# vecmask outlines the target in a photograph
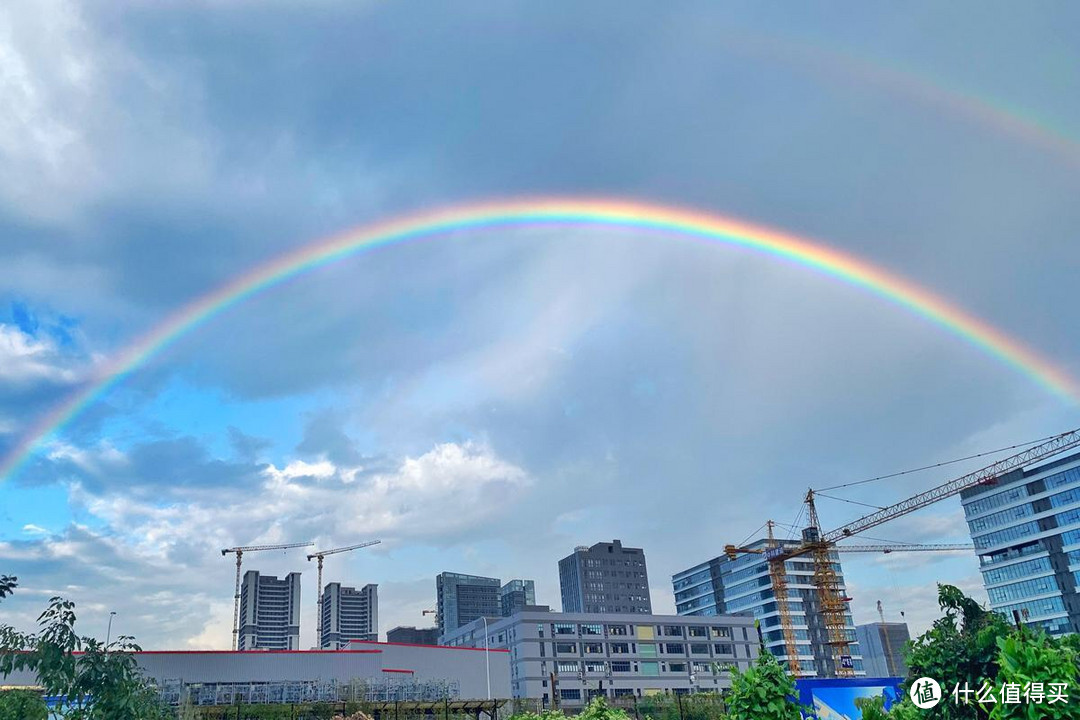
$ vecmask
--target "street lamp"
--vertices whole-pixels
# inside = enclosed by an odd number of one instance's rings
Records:
[[[105,647],[107,652],[111,638],[111,627],[113,618],[117,613],[114,611],[110,611],[109,616],[107,630],[107,637]]]
[[[488,628],[487,616],[480,616],[484,623],[485,631],[485,661],[487,684],[487,699],[491,701],[490,665],[489,660],[490,642]]]

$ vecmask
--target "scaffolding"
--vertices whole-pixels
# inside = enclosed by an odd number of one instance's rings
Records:
[[[206,706],[243,704],[285,704],[351,702],[440,702],[459,699],[460,682],[440,679],[422,681],[412,680],[399,680],[387,678],[386,682],[370,682],[360,679],[343,682],[336,680],[299,680],[295,681],[188,683],[180,679],[165,680],[158,688],[163,700],[174,707],[188,702],[194,706]]]

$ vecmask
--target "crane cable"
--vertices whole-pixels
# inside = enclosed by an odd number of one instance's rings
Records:
[[[893,478],[957,463],[1020,448],[1042,443],[1057,437],[1057,434],[1028,442],[1021,443],[960,458],[941,462],[921,467],[862,480],[830,486],[820,489],[825,491],[861,485],[881,480]],[[815,494],[819,494],[821,490],[815,490]]]

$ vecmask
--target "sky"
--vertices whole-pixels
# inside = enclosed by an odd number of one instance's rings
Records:
[[[769,226],[868,261],[942,297],[1025,345],[1072,377],[1080,376],[1080,328],[1074,319],[1080,219],[1080,8],[1074,3],[977,2],[836,5],[763,2],[424,3],[350,2],[40,2],[0,6],[0,456],[14,452],[54,409],[101,378],[128,346],[188,304],[275,258],[356,227],[444,207],[525,198],[614,198],[683,208]],[[0,619],[28,631],[51,595],[75,599],[82,633],[102,637],[112,610],[114,629],[155,650],[229,647],[234,565],[222,547],[313,541],[320,549],[380,538],[380,545],[326,559],[326,581],[380,585],[380,629],[430,623],[438,571],[536,580],[538,602],[560,607],[557,562],[576,546],[617,538],[646,552],[654,609],[674,612],[670,576],[754,535],[767,519],[798,525],[805,490],[852,482],[1033,440],[1077,426],[1077,403],[899,304],[768,255],[621,228],[551,226],[472,231],[355,254],[256,294],[179,337],[38,443],[26,463],[0,480],[0,572],[19,576],[19,590],[0,607]],[[936,617],[935,582],[950,582],[985,600],[973,554],[846,555],[843,563],[856,622],[905,617],[918,633]],[[986,458],[837,491],[847,501],[818,501],[827,529],[924,489],[979,467]],[[874,538],[922,543],[969,540],[956,498],[875,529]],[[303,573],[302,647],[314,644],[316,576],[303,551],[247,553],[244,569]]]

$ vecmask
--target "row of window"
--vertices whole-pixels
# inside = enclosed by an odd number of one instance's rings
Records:
[[[1052,567],[1048,557],[1041,557],[990,570],[983,571],[984,583],[989,585],[1037,574],[1041,572],[1052,572]]]
[[[986,567],[1018,559],[1026,556],[1046,552],[1041,540],[1037,540],[1028,544],[999,551],[988,555],[980,556],[980,562],[981,566]]]
[[[1020,485],[1018,486],[1009,488],[1001,492],[978,499],[964,505],[965,515],[969,517],[1016,501],[1028,496],[1027,485]]]
[[[553,637],[563,635],[584,637],[589,636],[603,636],[605,629],[608,636],[627,636],[633,632],[633,627],[621,624],[613,624],[604,625],[592,623],[551,623],[551,632]],[[731,637],[731,628],[722,626],[690,625],[692,626],[670,625],[655,626],[641,625],[638,630],[651,632],[655,629],[656,635],[669,637],[714,638],[726,638]],[[538,624],[538,637],[545,637],[545,624]]]
[[[1059,591],[1053,576],[1044,576],[993,588],[989,588],[987,592],[992,603],[996,604],[1021,600],[1030,597]]]
[[[665,654],[685,655],[688,647],[690,655],[710,655],[710,643],[662,643],[658,644],[650,643],[631,644],[627,643],[608,643],[608,654],[612,655],[637,653],[643,656],[655,657],[658,651]],[[555,642],[554,647],[555,655],[578,655],[578,643],[568,642]],[[605,655],[604,645],[600,643],[592,643],[584,642],[580,644],[582,654],[589,655]],[[711,651],[718,655],[733,655],[733,645],[728,643],[714,643]],[[544,655],[544,643],[540,644],[541,657]]]
[[[1046,478],[1043,481],[1048,489],[1067,485],[1080,483],[1080,468],[1073,468],[1057,473]]]
[[[982,549],[1003,544],[1015,540],[1033,535],[1039,533],[1039,527],[1038,522],[1032,521],[1015,526],[973,538],[976,549]]]
[[[1035,511],[1030,503],[1020,505],[974,519],[968,522],[971,532],[980,532],[997,526],[1004,525],[1017,520],[1034,515]]]
[[[968,503],[964,507],[965,513],[968,517],[979,514],[991,509],[1015,502],[1029,496],[1028,485],[1019,485]],[[1080,468],[1074,468],[1046,477],[1043,482],[1047,490],[1067,485],[1080,484]],[[1068,493],[1062,493],[1051,497],[1051,504],[1056,507],[1080,499],[1080,493],[1072,501],[1065,497]]]
[[[1008,620],[1013,621],[1012,613],[1015,609],[1020,615],[1022,620],[1066,612],[1063,600],[1060,596],[1035,600],[995,608],[996,611],[1006,616]]]
[[[640,672],[644,674],[653,674],[653,668],[658,668],[659,672],[687,673],[688,669],[696,673],[711,674],[717,674],[729,671],[733,667],[733,663],[679,662],[654,662],[650,661],[638,662],[625,661],[597,662],[586,662],[559,661],[556,665],[556,673],[562,675],[571,675],[584,673],[605,674],[610,670],[611,673],[621,673]]]

